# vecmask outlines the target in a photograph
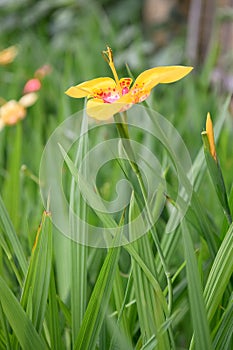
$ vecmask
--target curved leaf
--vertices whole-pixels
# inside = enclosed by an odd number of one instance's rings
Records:
[[[3,279],[0,276],[0,297],[3,311],[8,321],[22,348],[26,350],[30,349],[39,350],[44,349],[48,349],[47,345],[43,339],[37,332],[29,318],[24,310]]]

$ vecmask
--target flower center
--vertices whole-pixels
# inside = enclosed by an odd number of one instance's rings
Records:
[[[117,89],[115,88],[113,88],[113,89],[109,87],[109,88],[105,90],[101,89],[100,89],[94,93],[94,98],[98,98],[103,100],[106,103],[112,103],[116,101],[120,98],[120,95]]]
[[[104,93],[102,98],[105,103],[112,103],[116,101],[120,98],[120,95],[116,92],[114,93],[110,92],[106,92],[108,93]]]
[[[129,92],[129,88],[125,87],[122,89],[122,95],[124,95],[128,93]]]

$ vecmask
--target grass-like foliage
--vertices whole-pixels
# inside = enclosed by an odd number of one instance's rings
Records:
[[[13,123],[0,124],[0,349],[17,349],[138,350],[167,349],[231,350],[233,346],[233,296],[232,292],[233,246],[232,133],[232,116],[229,111],[229,99],[211,86],[210,74],[214,57],[201,67],[194,67],[194,72],[179,82],[169,85],[158,85],[150,95],[147,105],[135,106],[104,123],[89,118],[85,112],[85,100],[70,99],[64,92],[71,86],[90,79],[112,75],[99,54],[110,41],[115,53],[115,64],[122,76],[135,75],[151,67],[141,32],[137,30],[139,1],[129,2],[118,24],[115,14],[122,13],[123,2],[103,7],[95,1],[64,2],[31,1],[31,10],[28,6],[29,0],[20,5],[13,2],[3,6],[1,41],[2,49],[11,45],[17,45],[17,54],[8,65],[0,65],[0,116],[7,101],[14,100],[22,104],[27,115]],[[20,100],[25,94],[24,86],[31,78],[40,82],[35,101]],[[207,112],[211,113],[214,126],[215,145],[209,135],[211,131],[205,125]],[[170,53],[174,52],[174,44],[164,52],[165,64],[170,64]],[[172,64],[186,64],[184,56],[178,55]],[[43,74],[37,70],[46,64],[47,70]],[[156,67],[156,57],[149,57]]]

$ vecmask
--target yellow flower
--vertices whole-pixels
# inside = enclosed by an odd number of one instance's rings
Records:
[[[171,83],[181,79],[189,73],[193,69],[192,67],[178,66],[165,66],[152,68],[141,73],[136,79],[132,86],[132,79],[127,77],[119,79],[114,64],[112,50],[107,46],[107,51],[103,51],[103,56],[108,63],[112,71],[114,78],[106,77],[101,77],[70,87],[65,93],[70,96],[76,98],[88,97],[87,108],[87,114],[92,117],[98,120],[107,120],[115,114],[129,109],[132,105],[144,101],[149,96],[152,89],[159,83]]]
[[[211,154],[215,161],[217,161],[217,158],[215,146],[214,133],[213,126],[211,118],[210,113],[207,114],[206,125],[206,133],[208,138],[210,150],[210,154]]]
[[[35,103],[37,99],[37,95],[34,93],[30,93],[32,94],[27,94],[22,97],[19,101],[11,100],[3,104],[0,108],[0,130],[5,126],[13,125],[15,124],[26,117],[26,108],[30,106]]]
[[[14,100],[10,100],[1,107],[0,108],[0,118],[3,125],[12,125],[16,124],[19,120],[23,119],[26,115],[26,109],[18,102]]]
[[[1,51],[0,52],[0,65],[6,65],[12,62],[17,54],[18,52],[16,46],[11,46]]]

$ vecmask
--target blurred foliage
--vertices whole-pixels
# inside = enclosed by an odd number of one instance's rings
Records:
[[[142,20],[142,10],[143,4],[140,0],[120,1],[106,1],[82,0],[76,1],[64,0],[48,1],[44,0],[38,1],[26,0],[18,2],[9,0],[0,2],[0,17],[1,25],[0,40],[2,49],[14,43],[19,46],[19,54],[16,60],[4,70],[1,67],[1,77],[0,96],[6,100],[17,99],[21,96],[23,87],[26,81],[33,76],[36,69],[47,62],[53,66],[53,73],[45,78],[38,102],[30,111],[30,115],[23,124],[24,134],[28,136],[26,142],[31,143],[31,139],[35,140],[37,150],[34,158],[27,160],[29,167],[37,172],[41,153],[37,149],[43,150],[43,146],[54,128],[67,116],[83,107],[83,101],[69,99],[64,92],[69,85],[99,76],[112,76],[100,54],[108,43],[113,49],[117,68],[121,76],[128,75],[125,65],[127,63],[134,77],[143,70],[152,66],[168,64],[178,64],[185,63],[185,33],[181,33],[177,38],[160,50],[155,50],[155,45],[149,38]],[[211,71],[214,61],[211,57],[203,67],[195,67],[192,76],[192,85],[188,80],[171,88],[160,85],[156,88],[150,100],[151,106],[162,114],[168,117],[171,122],[175,124],[187,145],[192,158],[196,155],[201,143],[200,131],[204,128],[206,112],[210,111],[214,121],[218,119],[220,105],[219,90],[211,85]],[[228,119],[228,126],[223,132],[230,138],[232,134],[232,121]],[[224,147],[220,160],[230,152],[230,147],[228,142]],[[225,164],[232,164],[229,158]],[[14,132],[8,129],[5,134]],[[230,175],[227,184],[231,185]],[[27,155],[23,152],[23,157],[27,159]],[[5,152],[6,160],[9,149]]]
[[[132,0],[128,1],[103,1],[98,2],[91,0],[86,1],[82,0],[76,1],[65,0],[45,1],[47,0],[37,1],[28,0],[19,2],[12,1],[0,2],[0,10],[1,32],[0,36],[2,44],[8,42],[14,43],[21,40],[23,35],[32,34],[43,44],[44,41],[49,41],[52,47],[59,52],[77,53],[83,50],[91,52],[102,49],[104,43],[114,43],[113,49],[120,51],[127,48],[133,44],[137,44],[138,39],[142,39],[141,29],[138,25],[140,18],[141,2]]]
[[[22,96],[23,87],[28,79],[32,78],[36,69],[45,64],[52,65],[52,72],[44,78],[38,100],[35,105],[29,108],[27,118],[17,125],[5,128],[0,134],[0,175],[1,193],[25,253],[26,260],[30,256],[35,234],[41,218],[42,206],[38,177],[40,162],[44,147],[49,137],[59,124],[72,114],[83,109],[83,101],[68,98],[64,93],[68,86],[99,76],[111,76],[111,72],[101,57],[101,52],[107,44],[112,47],[119,75],[128,76],[126,62],[133,77],[151,66],[188,63],[185,55],[186,35],[184,27],[175,38],[162,48],[157,48],[146,28],[142,16],[143,2],[139,0],[118,1],[108,0],[95,1],[91,0],[39,0],[0,0],[0,49],[16,44],[19,48],[19,53],[14,62],[5,67],[0,67],[0,97],[5,100],[18,99]],[[210,110],[214,125],[227,114],[216,147],[228,194],[231,190],[233,158],[232,151],[233,121],[232,114],[227,112],[227,107],[222,108],[227,97],[211,79],[211,73],[216,61],[217,43],[210,55],[207,61],[193,71],[189,77],[171,86],[161,85],[156,87],[148,100],[149,105],[164,116],[174,125],[184,141],[192,159],[201,158],[201,132],[204,128],[206,115]],[[205,168],[199,163],[197,168],[201,179],[196,191],[201,204],[198,209],[207,221],[208,233],[226,233],[226,226],[215,192]],[[55,231],[54,250],[56,264],[56,281],[59,298],[59,305],[69,321],[70,303],[67,291],[70,287],[69,264],[70,242]],[[175,283],[174,304],[178,316],[175,326],[177,341],[180,347],[188,347],[192,333],[187,295],[186,277],[182,270]],[[209,247],[204,238],[199,236],[205,232],[190,208],[190,215],[193,220],[191,225],[200,271],[201,278],[206,279],[210,266]],[[115,186],[121,173],[121,168],[115,169],[116,164],[109,163],[98,174],[97,185],[101,194],[107,199],[116,198]],[[88,266],[87,289],[87,300],[92,290],[104,260],[105,251],[89,249]],[[175,247],[167,252],[172,273],[176,272],[183,262],[183,246],[175,235],[170,241]],[[132,284],[131,277],[127,275],[130,262],[130,253],[123,249],[119,263],[121,269],[124,288],[129,278],[129,289]],[[1,255],[0,267],[2,276],[10,275],[6,279],[18,293],[19,287],[12,275],[4,254],[0,251]],[[138,339],[140,331],[137,319],[137,309],[134,300],[129,311],[133,320],[132,325],[135,343]],[[165,208],[158,226],[158,232],[161,239],[170,240],[169,234],[163,238],[168,212]],[[90,137],[91,145],[114,133],[109,126],[106,131]],[[69,175],[64,171],[64,188],[69,189]],[[135,137],[141,142],[146,141],[140,131]],[[162,156],[155,145],[152,151],[158,156]],[[123,302],[131,302],[131,293]],[[64,338],[69,339],[70,327],[66,334]],[[173,182],[168,173],[168,181]],[[72,272],[77,277],[76,269]],[[61,304],[64,299],[67,305]]]

